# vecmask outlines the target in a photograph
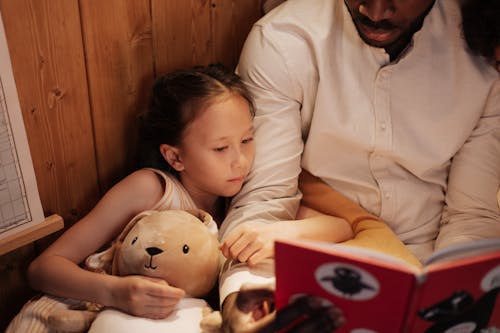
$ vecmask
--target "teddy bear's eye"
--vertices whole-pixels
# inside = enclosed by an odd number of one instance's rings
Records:
[[[134,237],[134,238],[131,243],[132,245],[137,241],[138,237]]]
[[[183,253],[186,254],[189,252],[189,247],[186,243],[183,247]]]

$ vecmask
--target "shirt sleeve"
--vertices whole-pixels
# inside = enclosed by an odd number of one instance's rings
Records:
[[[479,121],[472,134],[455,156],[452,162],[449,175],[446,202],[443,213],[440,231],[435,245],[437,249],[464,242],[486,238],[500,238],[500,211],[497,200],[497,193],[499,189],[500,171],[500,80],[497,80],[491,90],[485,106],[485,111]]]
[[[286,61],[286,53],[280,50],[276,42],[265,36],[263,28],[257,24],[250,33],[242,51],[237,71],[249,88],[255,100],[256,114],[254,121],[255,131],[256,155],[253,167],[240,193],[233,199],[227,216],[220,229],[220,238],[224,239],[234,228],[243,223],[269,223],[280,220],[294,219],[300,200],[297,183],[300,170],[300,160],[303,147],[300,114],[300,87],[292,74]],[[223,265],[230,268],[222,272],[220,283],[220,298],[222,302],[229,293],[239,290],[240,286],[245,283],[253,284],[258,283],[268,284],[274,282],[273,264],[267,263],[261,267],[256,267],[251,269],[241,262]]]

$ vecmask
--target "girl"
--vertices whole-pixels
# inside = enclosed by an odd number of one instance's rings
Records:
[[[226,201],[240,190],[253,162],[255,150],[253,139],[253,105],[251,97],[237,75],[216,65],[173,72],[158,79],[153,88],[149,111],[142,117],[143,125],[141,134],[143,148],[151,147],[143,157],[151,168],[144,168],[134,172],[112,187],[88,214],[73,226],[31,263],[28,272],[29,281],[33,288],[53,295],[89,301],[116,308],[133,315],[151,318],[165,318],[184,295],[184,291],[168,285],[162,280],[137,276],[120,277],[89,272],[78,265],[88,256],[94,253],[115,238],[130,219],[140,212],[149,209],[180,209],[199,208],[209,212],[218,223],[224,218]],[[251,248],[253,253],[261,253],[255,260],[274,255],[271,250],[275,233],[267,229],[257,232],[257,237],[240,240],[238,247]],[[336,222],[334,230],[340,230],[339,235],[332,236],[335,242],[353,236],[350,227],[344,220],[329,217],[315,222],[327,225],[333,218]],[[312,228],[314,221],[309,224],[295,224],[290,220],[291,228]],[[226,250],[225,255],[230,256],[238,252]]]
[[[184,295],[184,291],[169,285],[161,280],[137,276],[122,277],[93,273],[79,267],[86,257],[94,253],[114,239],[130,219],[140,212],[149,209],[185,209],[198,207],[208,212],[218,221],[224,213],[224,198],[233,196],[239,191],[252,163],[254,156],[253,127],[253,106],[250,96],[237,76],[219,66],[207,66],[174,72],[158,79],[154,85],[149,109],[143,118],[142,139],[145,144],[154,147],[156,158],[149,158],[162,163],[171,173],[145,168],[134,172],[112,187],[88,214],[69,229],[37,258],[32,262],[28,270],[28,279],[33,288],[53,295],[89,301],[116,308],[133,315],[151,318],[165,318]]]

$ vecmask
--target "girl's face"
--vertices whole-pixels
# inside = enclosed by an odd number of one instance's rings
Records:
[[[200,112],[196,119],[186,128],[182,142],[178,148],[179,172],[181,181],[193,198],[198,196],[211,195],[229,197],[234,195],[241,189],[244,179],[248,174],[254,159],[255,151],[255,145],[253,139],[253,119],[247,101],[241,96],[228,94],[216,99],[213,103]]]

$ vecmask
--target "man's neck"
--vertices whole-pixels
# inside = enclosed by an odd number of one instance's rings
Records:
[[[404,35],[401,36],[397,41],[390,45],[384,48],[387,53],[388,53],[390,57],[390,61],[392,62],[399,58],[401,54],[410,44],[415,33],[421,29],[424,21],[429,12],[432,8],[435,2],[432,2],[428,9],[426,9],[422,15],[417,19]]]

